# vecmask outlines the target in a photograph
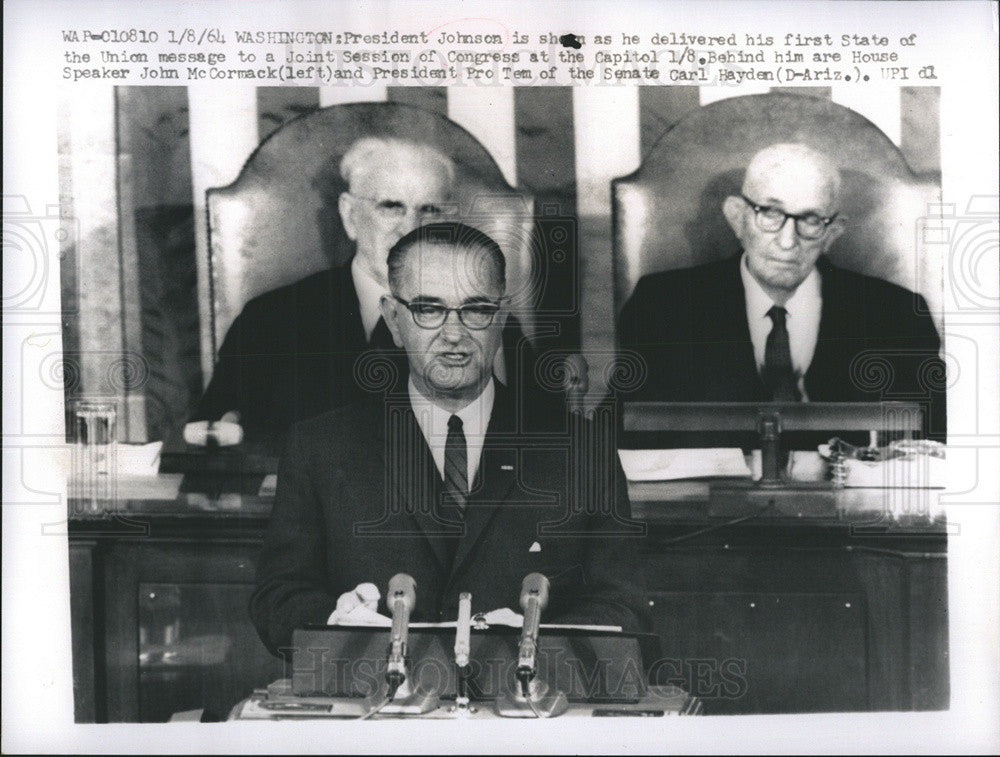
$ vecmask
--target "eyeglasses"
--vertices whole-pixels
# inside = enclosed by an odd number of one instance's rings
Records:
[[[416,325],[425,329],[433,329],[441,327],[445,322],[450,312],[456,312],[462,324],[472,330],[482,330],[490,326],[496,314],[500,308],[500,303],[488,302],[479,302],[467,304],[453,308],[435,303],[407,301],[393,294],[394,298],[408,309]]]
[[[376,214],[388,221],[398,221],[405,217],[411,209],[422,219],[433,219],[448,214],[453,208],[440,206],[434,203],[426,203],[416,206],[411,206],[401,201],[389,199],[381,199],[374,197],[363,196],[348,192],[354,198],[373,203]]]
[[[760,205],[741,194],[741,198],[755,211],[755,220],[759,229],[766,232],[776,232],[782,229],[789,218],[793,219],[795,224],[795,230],[799,237],[806,240],[815,240],[822,237],[831,223],[837,218],[838,214],[828,217],[823,217],[814,213],[796,214],[789,214],[778,208]]]

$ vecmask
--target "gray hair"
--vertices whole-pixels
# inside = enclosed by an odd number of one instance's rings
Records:
[[[748,183],[773,166],[789,159],[812,165],[824,178],[832,200],[835,204],[840,199],[841,181],[840,171],[834,161],[827,155],[805,144],[799,143],[777,143],[761,149],[752,158],[747,168],[744,181],[744,192]]]
[[[370,169],[377,160],[386,161],[393,158],[401,162],[426,162],[436,164],[446,173],[448,186],[454,184],[455,170],[452,160],[436,149],[428,145],[396,138],[364,137],[356,141],[350,146],[340,162],[340,174],[349,186],[356,175]]]

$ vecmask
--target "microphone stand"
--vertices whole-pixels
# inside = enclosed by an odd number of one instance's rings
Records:
[[[399,574],[390,580],[387,604],[393,616],[393,624],[391,632],[386,676],[377,696],[384,702],[370,713],[402,715],[424,714],[437,708],[439,704],[438,692],[424,688],[419,682],[413,685],[407,646],[409,615],[415,603],[415,584],[412,578],[404,574]]]
[[[456,627],[456,640],[454,650],[457,676],[455,705],[449,710],[454,714],[460,717],[466,717],[479,711],[476,707],[470,705],[469,688],[469,683],[472,673],[470,665],[471,641],[471,594],[463,591],[459,596],[459,603],[458,616]]]
[[[433,710],[439,706],[439,696],[435,691],[426,689],[418,683],[416,687],[411,687],[409,675],[407,675],[386,704],[379,709],[379,714],[410,715],[424,714]],[[386,682],[383,690],[388,697],[391,685]]]
[[[542,574],[532,573],[524,578],[520,601],[525,616],[519,648],[519,658],[514,681],[510,682],[507,692],[496,700],[497,714],[502,717],[537,718],[550,718],[563,714],[568,708],[568,700],[565,693],[550,686],[537,672],[538,635],[542,611],[548,604],[549,581]]]
[[[505,695],[497,699],[497,714],[502,717],[533,718],[545,718],[556,717],[566,712],[568,708],[568,701],[565,693],[552,687],[542,678],[533,673],[528,674],[518,671],[516,678]]]

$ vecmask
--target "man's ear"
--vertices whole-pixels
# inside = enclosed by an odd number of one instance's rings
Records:
[[[401,339],[398,320],[400,316],[400,305],[391,294],[383,294],[380,299],[380,308],[382,316],[393,338],[395,345],[400,348],[404,347]]]
[[[724,201],[722,207],[723,214],[728,224],[739,239],[742,239],[744,214],[746,210],[745,202],[740,198],[733,195],[728,195]]]
[[[348,192],[342,192],[339,197],[338,203],[338,207],[343,227],[348,237],[352,241],[356,241],[357,237],[357,225],[355,221],[354,214],[357,204],[355,198]]]

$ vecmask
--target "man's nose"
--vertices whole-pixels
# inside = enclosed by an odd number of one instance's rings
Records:
[[[420,211],[415,207],[407,206],[405,214],[400,219],[397,225],[397,230],[401,237],[420,226],[422,219]]]
[[[797,234],[795,226],[795,219],[791,217],[786,217],[785,222],[779,230],[777,240],[780,248],[787,250],[794,248],[797,243]]]
[[[458,342],[465,338],[467,331],[466,327],[461,322],[458,311],[452,310],[447,313],[445,320],[441,327],[441,333],[442,337],[451,342]]]

